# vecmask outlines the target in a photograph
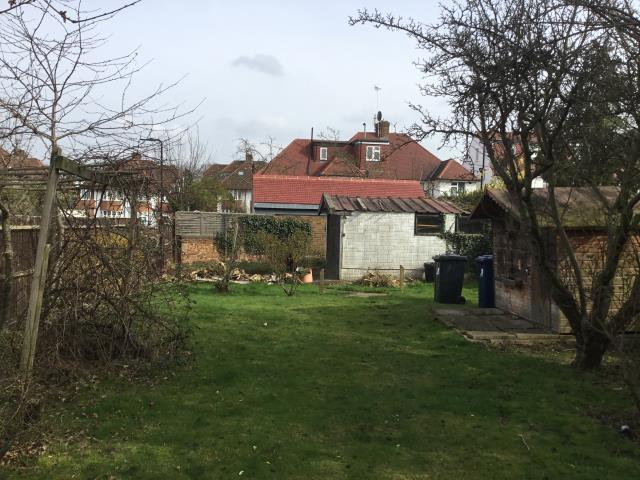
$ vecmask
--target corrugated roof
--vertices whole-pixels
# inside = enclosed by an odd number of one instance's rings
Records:
[[[462,213],[462,211],[449,202],[437,200],[423,196],[419,197],[406,198],[398,197],[365,197],[336,195],[324,194],[321,206],[321,211],[333,214],[345,214],[353,212],[388,213],[413,213],[436,214],[453,214]]]

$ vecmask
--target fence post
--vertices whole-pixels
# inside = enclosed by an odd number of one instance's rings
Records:
[[[402,290],[403,290],[405,286],[405,269],[401,264],[400,269],[399,278],[400,288]]]
[[[34,277],[38,279],[36,290],[37,299],[32,313],[30,304],[29,316],[25,326],[25,333],[22,352],[21,353],[21,368],[25,385],[27,384],[33,367],[35,357],[39,323],[42,307],[44,292],[47,276],[48,265],[51,245],[46,243],[43,253],[41,269],[38,275],[34,270]],[[35,286],[32,282],[32,288]]]
[[[325,272],[324,268],[320,270],[319,279],[319,290],[320,294],[323,294],[324,293],[325,283]]]
[[[25,323],[25,332],[20,364],[20,369],[26,384],[30,378],[35,352],[40,317],[40,313],[44,292],[50,246],[48,242],[48,238],[58,181],[58,169],[55,163],[59,150],[53,150],[51,157],[51,164],[45,194],[40,224],[34,269],[34,273],[32,278],[27,316]]]

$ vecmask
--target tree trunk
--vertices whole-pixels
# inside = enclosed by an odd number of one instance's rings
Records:
[[[599,368],[601,366],[603,357],[609,345],[609,340],[605,334],[596,330],[590,325],[583,325],[581,335],[576,336],[577,341],[576,356],[573,362],[574,367],[581,370],[590,370]]]
[[[0,211],[2,215],[2,226],[4,250],[0,256],[3,263],[4,279],[0,279],[0,331],[8,323],[11,312],[11,308],[13,293],[13,251],[10,216],[8,209],[0,203]]]

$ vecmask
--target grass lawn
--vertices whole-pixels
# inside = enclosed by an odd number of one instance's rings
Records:
[[[432,319],[432,287],[421,285],[383,297],[355,298],[334,287],[321,297],[313,286],[302,287],[296,298],[287,298],[276,286],[234,286],[230,296],[215,295],[209,286],[195,286],[193,357],[185,364],[169,366],[154,372],[153,380],[134,384],[124,376],[87,384],[71,400],[48,407],[46,417],[51,439],[46,453],[30,464],[0,471],[9,478],[48,479],[270,478],[279,479],[639,479],[640,449],[597,417],[631,405],[625,391],[591,374],[577,374],[562,363],[562,356],[535,356],[470,344]]]

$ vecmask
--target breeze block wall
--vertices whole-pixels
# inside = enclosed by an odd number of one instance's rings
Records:
[[[368,271],[378,271],[384,274],[398,275],[400,266],[404,266],[407,277],[422,277],[425,263],[432,262],[432,256],[446,253],[446,242],[438,235],[418,236],[414,234],[415,222],[415,215],[411,213],[355,213],[349,216],[342,217],[342,236],[340,280],[355,280],[362,277]]]

